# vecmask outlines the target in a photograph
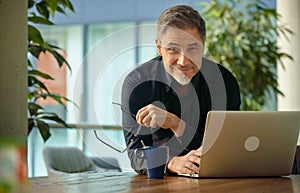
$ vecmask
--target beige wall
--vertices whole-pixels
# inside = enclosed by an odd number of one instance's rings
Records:
[[[300,46],[300,34],[299,36],[300,28],[300,0],[277,0],[277,12],[282,15],[282,19],[279,25],[284,24],[295,33],[289,36],[289,41],[283,38],[279,38],[278,42],[278,46],[282,48],[285,52],[291,55],[295,59],[292,61],[287,59],[283,61],[285,65],[285,71],[280,65],[278,69],[279,84],[281,89],[285,95],[284,97],[278,96],[278,110],[300,110],[300,58],[299,54]],[[300,136],[297,143],[300,145]]]
[[[27,134],[27,59],[27,1],[13,0],[1,0],[0,3],[0,77],[0,140],[9,136],[16,137],[26,140]]]

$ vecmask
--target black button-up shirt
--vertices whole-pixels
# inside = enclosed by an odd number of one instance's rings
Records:
[[[133,169],[140,173],[145,173],[145,165],[144,161],[136,157],[133,152],[136,148],[142,147],[141,139],[146,146],[154,146],[165,145],[169,146],[170,155],[170,159],[175,156],[187,154],[191,150],[196,149],[201,146],[203,138],[207,113],[212,110],[239,110],[240,106],[240,92],[238,84],[234,76],[227,69],[220,65],[203,58],[201,70],[193,77],[191,81],[186,87],[186,91],[182,96],[178,88],[180,86],[173,77],[166,72],[161,57],[157,57],[139,66],[128,74],[124,81],[122,91],[122,109],[123,107],[122,119],[125,137],[128,148],[128,153]],[[153,104],[181,118],[186,124],[184,134],[180,137],[175,136],[171,129],[139,127],[135,119],[135,116],[139,109],[150,104]]]

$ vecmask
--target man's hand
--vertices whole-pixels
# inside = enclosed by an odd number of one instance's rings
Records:
[[[148,127],[154,128],[159,127],[166,129],[171,129],[177,137],[182,135],[184,131],[185,127],[185,122],[183,121],[175,115],[154,105],[150,104],[140,109],[137,113],[136,117],[137,123],[143,126]]]
[[[178,156],[171,159],[167,165],[167,168],[169,172],[179,174],[195,174],[199,172],[199,166],[200,160],[202,153],[202,147],[198,148],[200,149],[190,151],[189,153],[183,156]]]

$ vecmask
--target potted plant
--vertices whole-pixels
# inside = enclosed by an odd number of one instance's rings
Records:
[[[199,3],[203,9],[201,13],[207,23],[207,35],[206,46],[216,62],[227,67],[236,77],[240,85],[242,102],[241,107],[242,110],[261,110],[271,95],[278,94],[283,95],[278,86],[276,69],[278,64],[283,65],[282,59],[285,57],[292,59],[290,55],[281,51],[277,44],[277,37],[282,35],[286,36],[287,33],[292,33],[289,29],[284,26],[278,26],[276,22],[280,19],[280,15],[277,14],[275,9],[270,9],[263,1],[259,0],[250,1],[246,0],[213,0],[206,3]]]
[[[38,127],[40,134],[45,142],[51,136],[50,132],[49,121],[61,124],[68,128],[68,124],[54,112],[47,112],[42,106],[37,103],[38,99],[43,99],[50,98],[55,100],[58,104],[64,106],[66,109],[65,101],[72,102],[67,98],[58,94],[51,93],[43,82],[43,80],[53,80],[53,78],[48,74],[37,69],[37,67],[33,65],[31,60],[28,57],[28,128],[28,135],[34,127]],[[45,41],[36,26],[39,25],[53,25],[49,18],[52,17],[58,12],[65,14],[65,10],[69,10],[74,11],[72,4],[69,0],[56,0],[52,1],[46,0],[28,0],[28,55],[37,59],[39,59],[40,53],[49,53],[53,55],[59,66],[67,65],[68,69],[71,70],[70,65],[58,51],[60,48]]]

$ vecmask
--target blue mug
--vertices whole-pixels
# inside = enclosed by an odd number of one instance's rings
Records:
[[[167,146],[145,146],[147,147],[139,148],[135,149],[134,152],[135,156],[141,159],[146,159],[147,163],[147,174],[148,178],[152,178],[161,179],[165,177],[166,164],[169,158],[169,147]]]

